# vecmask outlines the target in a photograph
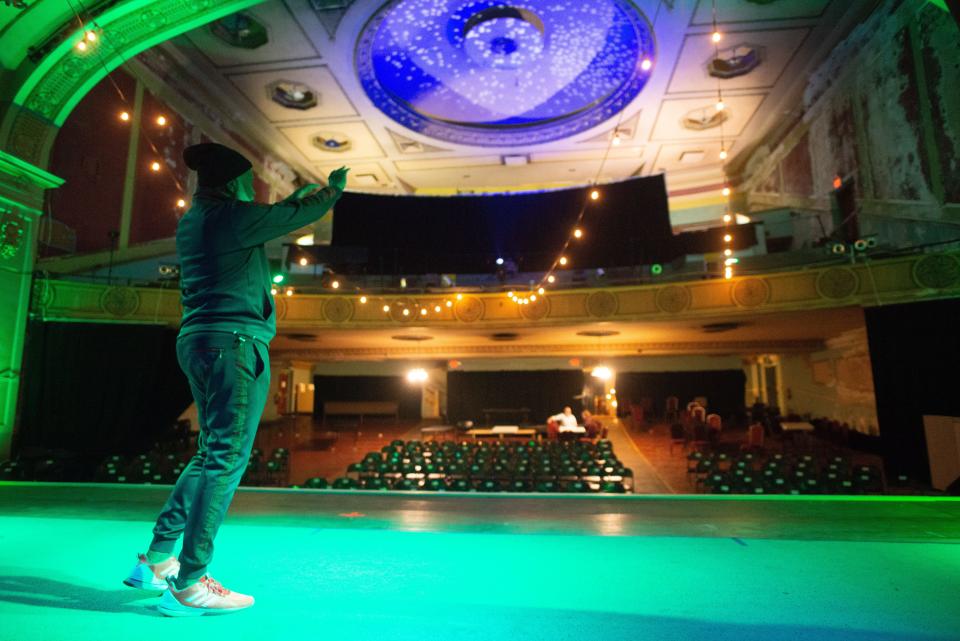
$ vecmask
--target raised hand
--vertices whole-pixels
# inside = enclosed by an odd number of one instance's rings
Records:
[[[348,167],[341,167],[329,173],[328,180],[328,185],[337,189],[343,192],[346,186]]]

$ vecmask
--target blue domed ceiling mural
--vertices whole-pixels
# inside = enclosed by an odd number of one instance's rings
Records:
[[[625,0],[526,0],[507,4],[493,0],[394,0],[382,6],[364,26],[356,47],[355,64],[364,92],[383,113],[409,129],[437,139],[478,146],[528,145],[570,136],[593,127],[617,114],[641,92],[649,76],[650,63],[656,54],[651,25],[641,11]]]

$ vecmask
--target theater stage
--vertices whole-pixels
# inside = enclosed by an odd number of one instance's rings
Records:
[[[329,491],[241,489],[217,540],[217,558],[210,572],[228,586],[256,595],[254,609],[225,617],[166,619],[154,609],[159,598],[124,587],[121,580],[149,540],[151,523],[169,488],[78,484],[0,483],[0,637],[3,641],[210,638],[230,640],[317,639],[394,641],[534,639],[797,640],[960,639],[960,500],[915,498],[609,496],[373,493]]]

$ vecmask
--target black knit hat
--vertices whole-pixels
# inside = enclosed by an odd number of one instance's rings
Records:
[[[225,146],[215,143],[200,143],[186,148],[183,153],[183,159],[189,168],[198,172],[198,187],[220,187],[249,170],[252,166],[249,160],[239,153]]]

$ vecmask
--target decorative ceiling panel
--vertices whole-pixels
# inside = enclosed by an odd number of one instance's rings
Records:
[[[248,98],[270,122],[279,122],[314,119],[355,117],[358,113],[326,65],[255,72],[232,73],[226,75],[241,93]]]

